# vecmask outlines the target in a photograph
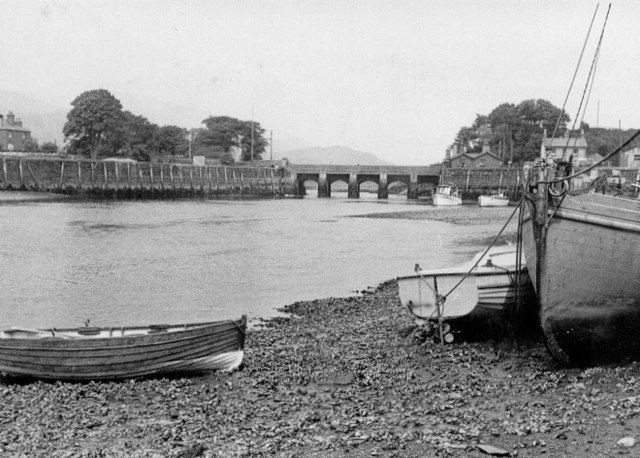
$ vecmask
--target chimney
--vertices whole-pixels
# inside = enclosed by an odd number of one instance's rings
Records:
[[[15,125],[22,127],[22,122],[20,118],[19,118],[15,120]]]
[[[15,117],[13,112],[9,111],[7,115],[7,125],[9,126],[13,126],[15,122]]]

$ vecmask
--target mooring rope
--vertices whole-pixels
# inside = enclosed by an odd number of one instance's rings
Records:
[[[520,208],[523,204],[524,200],[523,196],[513,211],[506,222],[494,238],[490,244],[478,258],[474,264],[456,284],[452,287],[450,291],[440,297],[443,303],[450,294],[462,284],[462,283],[472,272],[477,266],[482,259],[487,253],[495,244],[506,228],[515,214]]]

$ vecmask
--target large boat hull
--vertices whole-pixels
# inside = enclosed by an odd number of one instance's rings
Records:
[[[242,363],[246,328],[246,317],[237,320],[170,326],[166,325],[143,327],[95,328],[33,330],[16,328],[0,331],[0,371],[8,375],[56,380],[91,380],[120,379],[170,373],[184,373],[234,369]]]
[[[582,365],[616,361],[640,356],[640,340],[636,337],[640,328],[640,216],[638,201],[596,194],[575,196],[567,195],[557,209],[552,205],[548,212],[549,220],[543,242],[537,250],[535,240],[536,232],[530,216],[526,215],[523,230],[523,243],[531,278],[538,297],[540,322],[549,349],[555,358],[563,364]]]

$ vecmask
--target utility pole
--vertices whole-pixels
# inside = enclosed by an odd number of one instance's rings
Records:
[[[252,104],[252,110],[251,131],[251,135],[250,156],[250,165],[253,166],[253,161],[254,141],[254,107]]]

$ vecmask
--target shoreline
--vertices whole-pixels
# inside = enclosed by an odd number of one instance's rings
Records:
[[[617,441],[638,431],[640,424],[640,366],[636,364],[585,369],[558,367],[538,338],[519,343],[507,339],[420,345],[409,336],[413,323],[399,302],[395,279],[357,296],[296,302],[282,308],[289,316],[265,319],[248,330],[243,367],[232,373],[214,373],[193,377],[151,378],[120,382],[56,383],[0,378],[0,456],[174,457],[295,456],[324,457],[362,457],[487,456],[477,444],[490,444],[514,456],[607,456],[631,451],[616,445]]]

